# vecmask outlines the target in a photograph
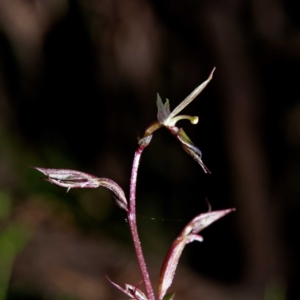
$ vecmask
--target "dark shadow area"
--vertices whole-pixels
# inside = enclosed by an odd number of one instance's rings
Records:
[[[40,175],[28,166],[74,169],[113,179],[128,193],[131,165],[138,138],[157,116],[156,93],[169,100],[172,110],[217,67],[213,79],[202,93],[184,110],[183,114],[200,116],[197,127],[184,120],[178,122],[203,153],[203,161],[212,172],[209,176],[183,150],[177,140],[164,129],[157,131],[142,157],[138,180],[137,203],[139,231],[156,288],[161,263],[169,246],[185,225],[196,215],[207,211],[206,198],[214,210],[236,207],[237,211],[203,231],[204,242],[187,245],[171,290],[177,291],[175,299],[256,299],[269,300],[299,299],[298,283],[300,279],[298,235],[300,204],[300,97],[298,88],[300,60],[300,27],[297,1],[262,0],[196,1],[152,1],[140,0],[118,1],[56,1],[0,1],[0,299],[70,299],[97,300],[126,299],[105,280],[105,274],[118,283],[138,284],[141,278],[135,259],[125,214],[116,207],[110,192],[100,188],[96,190],[66,190],[39,180]]]

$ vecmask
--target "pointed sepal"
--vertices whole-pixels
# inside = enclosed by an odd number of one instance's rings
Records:
[[[175,131],[174,128],[171,128],[171,131],[181,144],[183,148],[195,161],[199,163],[199,164],[202,168],[204,172],[209,174],[211,173],[210,171],[205,165],[202,160],[202,153],[200,149],[194,145],[194,144],[187,135],[182,128],[178,129],[175,127],[177,130]]]
[[[213,68],[213,69],[208,78],[208,79],[201,84],[195,89],[170,113],[169,116],[168,120],[165,121],[167,122],[173,118],[177,115],[189,104],[201,93],[211,80],[213,76],[213,74],[216,68]]]

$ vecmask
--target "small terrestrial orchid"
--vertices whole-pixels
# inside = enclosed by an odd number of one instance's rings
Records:
[[[170,132],[180,143],[184,150],[200,164],[205,173],[210,173],[209,169],[203,164],[201,151],[197,148],[186,134],[182,128],[175,127],[179,120],[187,119],[193,124],[198,124],[198,116],[179,115],[180,112],[205,88],[212,78],[215,69],[213,69],[208,79],[199,86],[187,97],[170,113],[169,99],[164,104],[158,94],[157,97],[157,105],[158,109],[157,120],[148,126],[144,134],[139,140],[137,149],[134,155],[130,180],[129,194],[128,201],[123,190],[117,183],[110,179],[106,178],[99,178],[95,176],[81,171],[66,169],[59,169],[32,167],[46,176],[41,178],[53,184],[67,188],[67,191],[74,188],[94,188],[103,187],[108,189],[113,192],[115,201],[119,208],[125,211],[135,250],[137,260],[141,271],[142,279],[139,284],[135,285],[127,284],[123,287],[115,283],[106,276],[110,283],[132,300],[173,300],[176,294],[168,291],[173,281],[179,260],[186,245],[194,241],[203,241],[203,237],[198,233],[222,217],[233,211],[235,209],[228,209],[216,211],[211,211],[209,203],[209,212],[200,214],[191,220],[183,229],[179,235],[174,241],[169,249],[163,262],[159,278],[158,294],[156,298],[153,288],[142,249],[137,227],[136,216],[136,190],[138,170],[141,156],[144,150],[150,143],[154,132],[161,127],[166,127]],[[143,282],[146,291],[144,292],[140,286]]]

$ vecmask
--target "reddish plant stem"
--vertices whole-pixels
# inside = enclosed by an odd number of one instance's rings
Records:
[[[129,210],[127,214],[128,220],[133,241],[139,266],[141,271],[147,294],[149,300],[155,300],[153,289],[150,279],[149,274],[144,257],[138,233],[136,219],[136,186],[138,169],[141,155],[146,146],[140,145],[136,151],[134,157],[132,168],[131,178],[130,183],[130,197]]]

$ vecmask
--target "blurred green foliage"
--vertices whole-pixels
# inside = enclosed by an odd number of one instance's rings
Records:
[[[11,201],[9,196],[5,193],[0,191],[0,300],[6,299],[8,287],[14,260],[20,251],[24,248],[28,241],[30,237],[29,233],[16,222],[8,220],[10,216],[11,210]]]
[[[274,280],[268,284],[266,288],[264,300],[285,300],[286,298],[286,288],[285,284],[281,281],[277,280]]]

